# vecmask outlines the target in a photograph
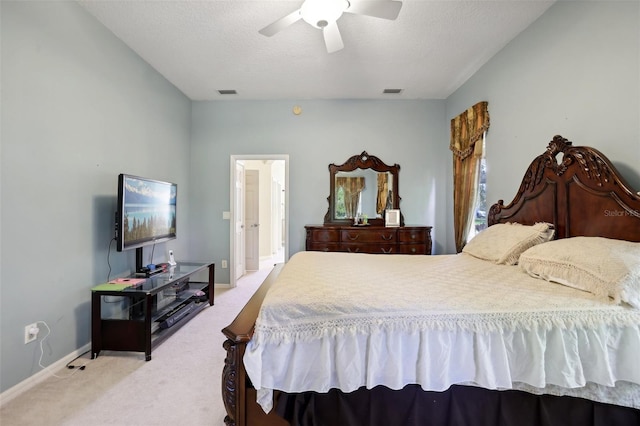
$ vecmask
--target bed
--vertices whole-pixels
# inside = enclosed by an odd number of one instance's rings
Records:
[[[528,167],[516,196],[507,206],[501,200],[490,208],[488,229],[469,242],[460,255],[423,256],[301,252],[276,267],[232,323],[223,330],[227,354],[221,382],[228,425],[560,425],[640,425],[640,233],[640,195],[632,190],[605,156],[593,148],[576,146],[558,135]]]

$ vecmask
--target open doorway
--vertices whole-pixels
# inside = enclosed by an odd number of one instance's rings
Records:
[[[238,279],[251,271],[267,268],[272,268],[275,263],[286,261],[288,256],[288,155],[232,155],[230,167],[231,171],[230,206],[230,286],[235,287]]]

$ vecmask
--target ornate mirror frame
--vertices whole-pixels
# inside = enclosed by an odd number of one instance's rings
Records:
[[[335,205],[336,175],[340,172],[348,172],[360,169],[370,169],[376,172],[389,172],[393,177],[391,188],[393,196],[391,202],[391,209],[400,209],[399,182],[398,176],[401,167],[397,164],[391,166],[386,164],[377,157],[370,155],[364,150],[360,155],[355,155],[351,157],[344,163],[340,165],[332,164],[328,165],[330,182],[330,193],[327,199],[329,205],[328,210],[324,218],[324,225],[346,225],[354,223],[352,219],[336,219],[334,214],[335,210]],[[384,213],[381,218],[368,218],[368,223],[373,226],[385,226]],[[400,212],[400,226],[404,225],[404,219]]]

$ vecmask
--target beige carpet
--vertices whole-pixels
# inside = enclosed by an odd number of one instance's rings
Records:
[[[206,308],[163,343],[153,350],[151,361],[145,362],[143,353],[103,351],[94,361],[87,355],[72,364],[77,365],[87,364],[84,370],[61,370],[54,373],[64,378],[51,377],[5,404],[0,411],[0,425],[5,426],[34,425],[80,425],[84,426],[121,425],[151,426],[158,425],[209,425],[222,426],[226,413],[221,398],[221,376],[226,354],[222,346],[225,339],[220,330],[231,322],[271,270],[268,268],[246,274],[233,289],[216,289],[214,306]]]

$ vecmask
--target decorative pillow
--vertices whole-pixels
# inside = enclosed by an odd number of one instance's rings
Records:
[[[534,225],[524,225],[516,223],[504,223],[491,226],[479,233],[466,244],[462,251],[475,257],[482,259],[491,261],[497,264],[515,265],[518,261],[520,254],[532,246],[551,240],[554,234],[552,227],[546,223],[538,223]]]
[[[631,242],[600,237],[574,237],[552,241],[530,248],[521,255],[519,261],[520,267],[532,276],[569,286],[592,293],[600,297],[610,297],[617,303],[624,301],[635,307],[640,309],[640,243]]]

